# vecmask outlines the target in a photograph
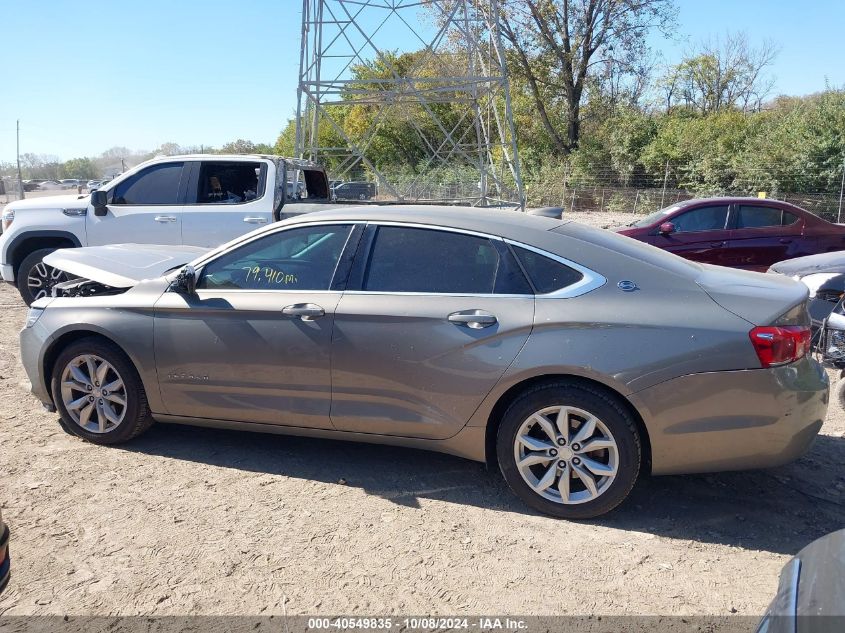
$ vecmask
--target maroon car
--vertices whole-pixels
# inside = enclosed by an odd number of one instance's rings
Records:
[[[643,241],[691,260],[763,272],[776,262],[801,256],[845,249],[845,225],[830,223],[794,205],[776,200],[753,198],[724,198],[695,199],[679,203],[656,212],[627,226],[613,229],[622,234]]]

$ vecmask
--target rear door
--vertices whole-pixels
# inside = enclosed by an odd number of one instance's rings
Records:
[[[269,162],[265,161],[202,160],[189,162],[190,174],[188,179],[186,203],[183,211],[182,238],[184,244],[208,247],[215,247],[272,221],[273,194],[267,187]]]
[[[725,265],[726,249],[729,233],[727,226],[729,205],[722,204],[699,207],[679,214],[668,220],[675,225],[675,231],[670,234],[657,236],[650,242],[658,247],[688,259],[700,262]]]
[[[332,422],[338,430],[435,439],[451,437],[461,429],[516,356],[531,331],[534,309],[534,295],[503,240],[443,229],[384,224],[370,225],[361,243],[349,285],[337,305],[332,340]]]
[[[759,271],[764,271],[774,263],[802,254],[801,243],[804,225],[803,219],[796,215],[771,204],[753,202],[733,205],[731,225],[732,229],[727,247],[726,264],[733,267]]]
[[[90,205],[86,217],[87,245],[93,246],[120,243],[181,244],[182,202],[187,181],[183,162],[166,162],[152,165],[117,183],[107,191],[107,211],[105,216],[96,216]]]

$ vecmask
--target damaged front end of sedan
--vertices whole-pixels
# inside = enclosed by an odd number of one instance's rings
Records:
[[[116,295],[124,292],[129,288],[116,288],[90,279],[78,278],[74,278],[67,281],[59,283],[53,286],[52,291],[52,297],[88,297],[95,296]]]
[[[60,249],[44,257],[45,264],[66,274],[68,279],[52,286],[52,297],[87,297],[120,295],[144,280],[159,277],[182,266],[208,251],[204,248],[185,246],[121,244],[107,246]]]

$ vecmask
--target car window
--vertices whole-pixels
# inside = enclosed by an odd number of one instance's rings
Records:
[[[336,267],[351,229],[352,225],[331,225],[297,228],[270,234],[233,249],[210,262],[203,269],[196,288],[202,289],[287,290],[328,290]]]
[[[487,238],[457,233],[428,229],[382,226],[377,232],[365,274],[363,289],[368,291],[475,294],[488,294],[495,292],[496,280],[500,265],[500,256],[494,244]]]
[[[582,273],[557,261],[527,249],[518,246],[514,246],[515,253],[534,286],[538,294],[547,294],[579,282],[583,277]]]
[[[266,166],[262,162],[220,161],[202,161],[200,168],[196,196],[196,204],[236,204],[246,202],[260,198],[264,195]]]
[[[778,208],[761,206],[739,205],[737,212],[736,229],[766,227],[787,225],[793,223],[798,219],[795,215],[785,212]]]
[[[109,204],[128,205],[178,205],[178,194],[183,162],[154,165],[147,168],[119,183],[112,192],[112,199]]]
[[[681,214],[669,220],[675,225],[675,232],[689,232],[725,229],[728,211],[728,205],[713,205],[715,206],[701,207]]]

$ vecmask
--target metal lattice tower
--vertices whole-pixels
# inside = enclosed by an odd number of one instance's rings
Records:
[[[302,26],[296,131],[296,155],[329,165],[330,178],[346,181],[368,179],[378,182],[380,198],[407,201],[439,201],[483,206],[504,205],[525,206],[511,107],[507,72],[499,26],[499,0],[303,0]],[[374,143],[384,142],[384,130],[393,120],[413,130],[418,155],[411,175],[401,179],[373,158]],[[342,125],[345,119],[354,108],[367,108],[370,115],[367,125],[353,133]],[[415,53],[410,67],[399,68],[395,51],[397,41]],[[356,80],[353,70],[375,64],[383,74]]]

